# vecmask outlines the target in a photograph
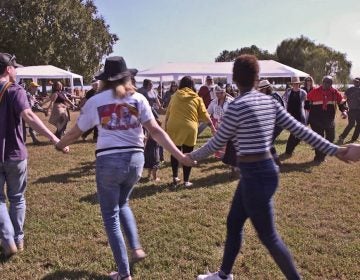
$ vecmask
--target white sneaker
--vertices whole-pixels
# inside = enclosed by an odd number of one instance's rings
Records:
[[[226,279],[223,279],[219,277],[218,272],[214,272],[216,273],[210,273],[206,274],[198,275],[197,280],[233,280],[233,274],[229,274]]]
[[[189,181],[185,182],[184,185],[185,187],[189,187],[193,186],[193,183]]]

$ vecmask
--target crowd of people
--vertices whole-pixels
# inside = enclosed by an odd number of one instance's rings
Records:
[[[154,89],[151,80],[144,80],[142,89],[136,90],[135,83],[136,70],[128,68],[123,57],[113,56],[106,59],[104,69],[95,74],[92,90],[81,104],[81,112],[74,126],[65,133],[69,119],[67,108],[75,105],[70,98],[63,93],[63,85],[57,81],[46,108],[34,103],[23,87],[16,83],[16,68],[21,66],[13,55],[0,52],[0,115],[4,124],[0,128],[0,235],[3,255],[9,257],[24,249],[25,193],[27,185],[27,152],[24,139],[24,123],[53,142],[56,149],[66,153],[70,151],[68,146],[81,137],[85,140],[92,129],[96,128],[96,186],[104,226],[118,270],[109,274],[112,279],[131,280],[130,265],[145,258],[146,254],[140,242],[135,218],[128,202],[132,191],[142,174],[144,168],[149,169],[149,175],[155,182],[160,180],[157,173],[163,156],[162,147],[170,153],[173,184],[178,185],[181,180],[178,175],[179,162],[183,167],[183,181],[185,187],[191,187],[190,175],[192,167],[205,158],[215,154],[220,158],[226,157],[226,150],[232,147],[230,163],[240,170],[240,176],[227,219],[227,232],[222,262],[219,271],[198,276],[199,280],[233,279],[232,268],[241,247],[244,223],[250,219],[261,241],[287,279],[300,279],[300,275],[289,251],[276,230],[272,200],[279,181],[279,163],[274,144],[275,139],[284,128],[290,132],[286,150],[287,156],[291,156],[301,139],[315,148],[315,162],[324,162],[326,155],[334,156],[345,162],[360,161],[360,144],[338,146],[332,143],[335,138],[335,115],[337,106],[345,119],[349,114],[349,124],[339,138],[340,145],[356,122],[356,128],[351,141],[356,141],[359,133],[360,78],[355,78],[353,86],[345,92],[345,99],[332,85],[332,77],[326,76],[319,87],[315,87],[311,77],[306,78],[303,89],[298,76],[291,79],[291,87],[282,97],[272,89],[271,83],[267,80],[259,80],[259,63],[254,55],[241,55],[234,61],[233,78],[238,90],[236,94],[232,85],[214,84],[212,77],[208,76],[205,84],[197,93],[192,77],[184,76],[178,84],[173,82],[167,92],[160,86],[161,97]],[[198,136],[206,125],[210,127],[213,136],[206,144],[194,150]],[[53,134],[35,114],[36,110],[46,114],[51,110],[50,121],[57,129]],[[165,112],[164,130],[158,115]]]

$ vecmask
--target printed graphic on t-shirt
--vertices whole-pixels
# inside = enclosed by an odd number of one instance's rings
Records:
[[[113,103],[115,104],[109,104],[98,107],[98,112],[100,121],[102,128],[110,130],[126,130],[136,128],[140,126],[138,103],[134,102],[133,104],[125,103],[119,104]]]

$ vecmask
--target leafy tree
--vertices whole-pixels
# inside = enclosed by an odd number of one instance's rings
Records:
[[[323,76],[327,75],[331,75],[335,77],[337,83],[345,84],[348,82],[351,69],[352,63],[346,59],[346,54],[334,50],[322,44],[316,44],[308,38],[304,36],[300,36],[299,38],[283,40],[278,46],[274,54],[271,53],[266,50],[263,50],[254,45],[250,47],[246,47],[233,51],[223,50],[218,57],[214,60],[218,62],[225,61],[233,61],[238,56],[242,54],[254,54],[258,59],[263,60],[272,59],[308,73],[313,76],[316,82],[320,83]]]
[[[96,6],[92,0],[9,0],[0,2],[0,24],[1,28],[0,37],[0,51],[16,54],[18,61],[25,65],[34,65],[49,64],[65,69],[70,68],[71,70],[84,76],[85,80],[89,81],[94,73],[98,70],[99,64],[104,56],[111,53],[114,45],[118,39],[117,35],[109,33],[109,27],[98,13]]]
[[[278,61],[282,63],[303,71],[307,57],[316,47],[315,43],[309,39],[303,36],[299,38],[295,39],[286,39],[282,41],[276,50],[276,54]]]
[[[305,36],[301,36],[300,38],[283,40],[277,48],[276,53],[279,62],[290,66],[308,73],[314,78],[316,82],[320,83],[324,75],[331,75],[335,77],[337,82],[340,83],[346,84],[348,81],[351,69],[352,63],[346,59],[346,54],[341,53],[330,48],[322,44],[316,44]]]
[[[226,50],[222,51],[219,56],[214,60],[217,62],[227,62],[235,60],[239,55],[246,54],[250,54],[255,55],[258,59],[262,60],[273,59],[277,58],[272,54],[271,54],[266,50],[262,50],[257,47],[258,46],[253,45],[252,46],[239,49],[237,49],[234,51],[230,51],[230,52]]]

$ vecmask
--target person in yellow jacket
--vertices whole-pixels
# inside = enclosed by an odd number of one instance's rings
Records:
[[[166,112],[165,125],[165,129],[168,134],[177,147],[184,153],[190,153],[196,144],[199,122],[207,122],[209,125],[213,134],[217,131],[216,130],[206,109],[205,105],[202,99],[196,92],[193,79],[189,76],[186,76],[181,79],[178,90],[172,96]],[[178,161],[171,155],[171,162],[173,177],[173,182],[175,185],[180,182],[178,175]],[[189,180],[191,169],[191,167],[183,166],[183,172],[184,186],[189,187],[193,185]]]

